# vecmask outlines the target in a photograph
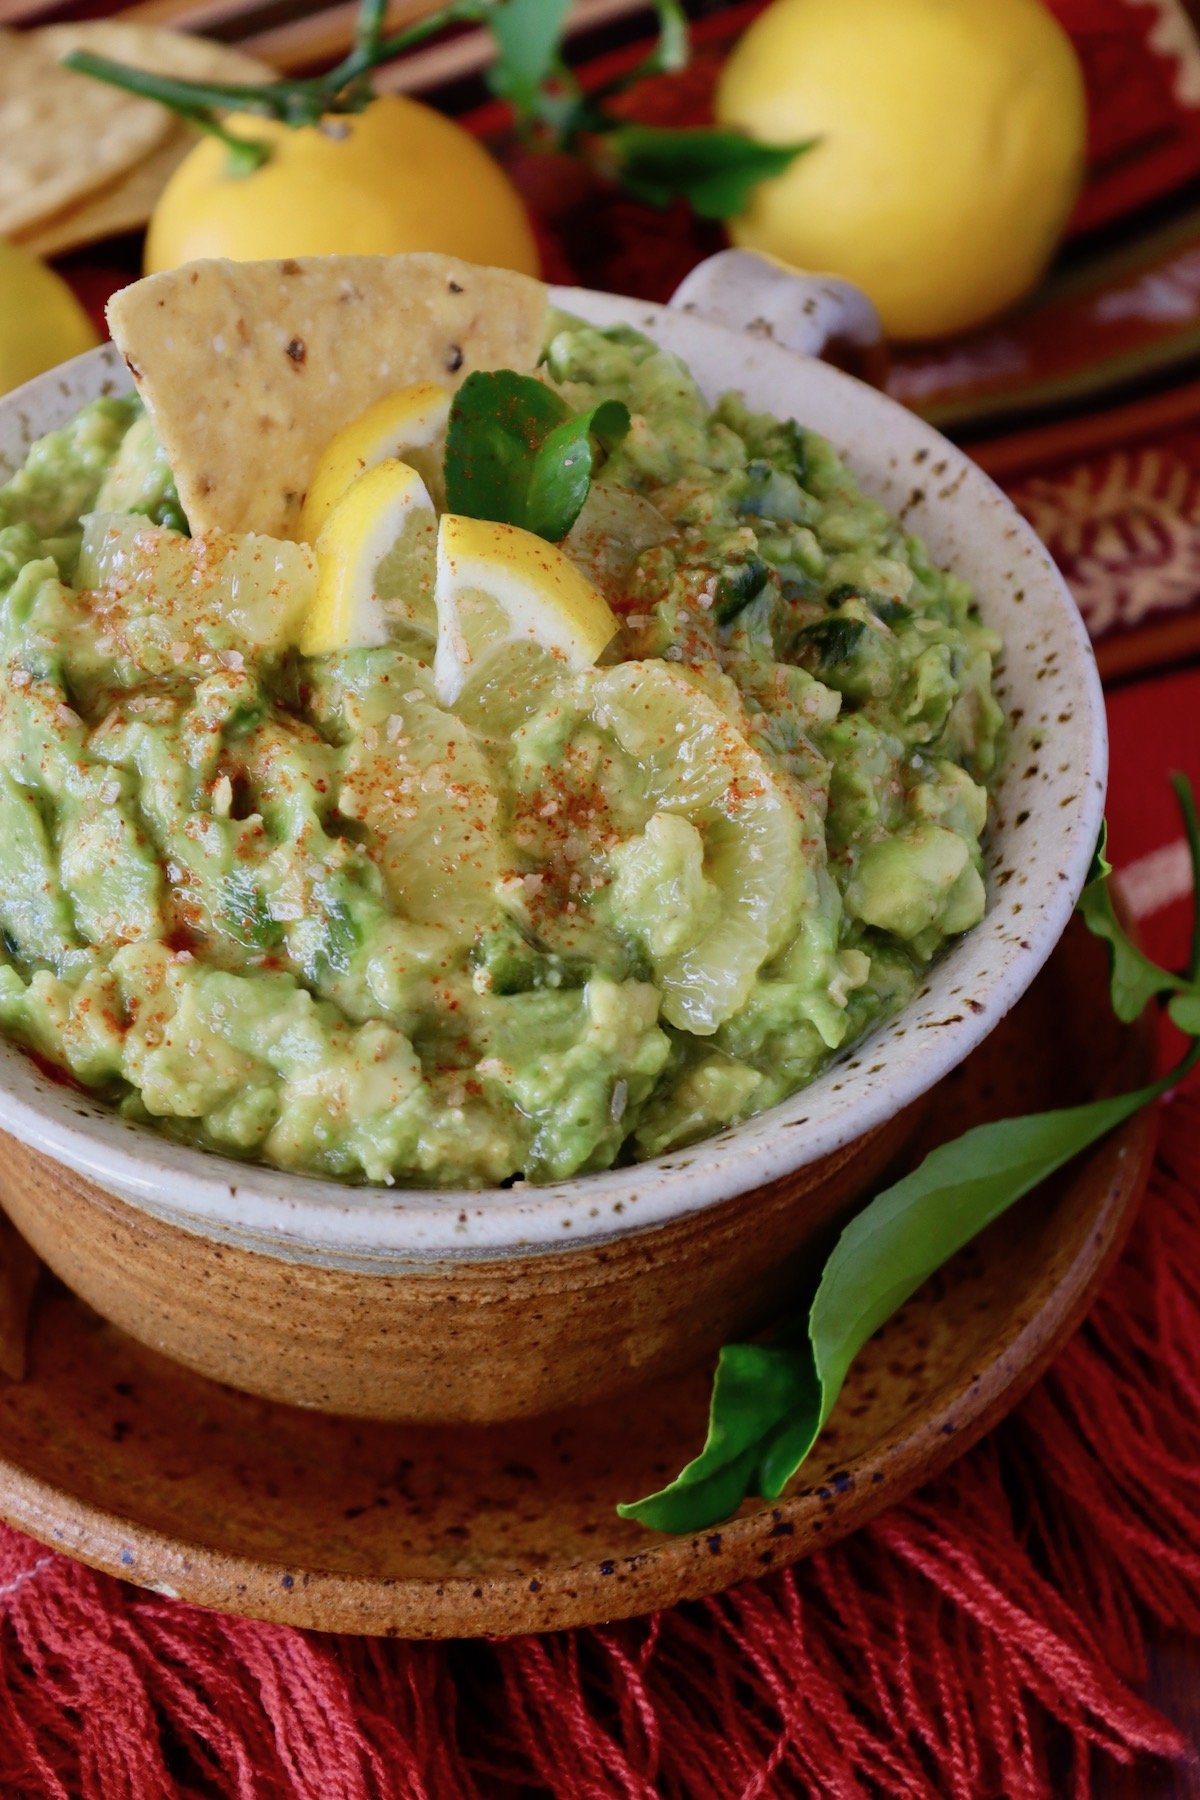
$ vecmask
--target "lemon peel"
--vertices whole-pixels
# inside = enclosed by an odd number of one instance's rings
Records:
[[[452,397],[449,390],[433,381],[416,382],[381,398],[334,435],[320,457],[306,496],[299,527],[300,538],[314,544],[336,505],[358,477],[385,460],[399,459],[416,467],[428,486],[433,484],[437,458],[419,453],[432,451],[444,435]]]
[[[619,623],[600,593],[557,547],[517,526],[446,513],[439,525],[436,580],[437,644],[434,665],[434,690],[443,705],[452,706],[470,681],[474,681],[504,647],[525,642],[537,646],[570,670],[591,668],[616,633]]]
[[[889,338],[938,337],[975,326],[1020,298],[1040,277],[1057,243],[1082,182],[1086,141],[1086,102],[1078,59],[1065,30],[1038,0],[776,0],[739,39],[722,71],[714,101],[718,123],[747,131],[765,144],[817,138],[813,149],[755,189],[746,211],[729,222],[733,243],[774,256],[796,268],[834,273],[860,286],[875,303]]]
[[[301,654],[316,655],[380,645],[389,640],[389,615],[399,611],[397,604],[386,607],[377,587],[380,565],[400,548],[406,551],[402,603],[406,623],[432,627],[432,610],[421,606],[422,592],[432,568],[436,513],[426,485],[414,467],[391,458],[360,475],[333,508],[315,544],[318,572],[315,595],[299,636]]]

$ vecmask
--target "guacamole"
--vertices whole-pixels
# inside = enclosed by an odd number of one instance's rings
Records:
[[[980,845],[1003,729],[991,682],[999,641],[980,621],[968,590],[858,486],[831,446],[800,423],[753,413],[733,394],[710,410],[681,362],[625,327],[603,331],[553,316],[540,373],[578,410],[610,397],[628,404],[633,426],[605,462],[564,548],[604,592],[622,627],[601,665],[574,673],[520,646],[453,712],[436,701],[430,644],[400,619],[386,644],[306,659],[295,648],[311,550],[261,537],[189,539],[168,466],[136,398],[102,399],[38,444],[0,498],[0,1023],[9,1034],[133,1118],[212,1151],[352,1181],[482,1186],[557,1179],[683,1146],[779,1101],[911,997],[932,957],[985,911]]]

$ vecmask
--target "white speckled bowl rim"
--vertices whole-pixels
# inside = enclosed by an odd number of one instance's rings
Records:
[[[479,1191],[356,1187],[244,1163],[177,1145],[42,1075],[20,1049],[0,1040],[0,1127],[137,1206],[195,1232],[299,1261],[357,1270],[397,1270],[452,1258],[525,1254],[624,1234],[673,1220],[792,1172],[856,1139],[926,1092],[975,1048],[1028,987],[1065,929],[1088,869],[1102,814],[1108,760],[1104,708],[1093,654],[1077,608],[1045,549],[996,486],[955,447],[896,403],[830,366],[795,355],[762,336],[739,334],[667,308],[582,290],[564,290],[554,300],[597,323],[630,322],[684,357],[709,397],[734,387],[754,406],[794,417],[827,435],[846,455],[866,488],[926,538],[934,557],[972,581],[984,616],[1006,639],[998,692],[1011,722],[1011,741],[988,844],[989,910],[983,922],[936,964],[914,1002],[788,1101],[707,1141],[646,1163],[548,1185]],[[129,387],[126,372],[110,345],[70,362],[0,401],[0,472],[19,463],[30,439],[69,419],[85,400]]]

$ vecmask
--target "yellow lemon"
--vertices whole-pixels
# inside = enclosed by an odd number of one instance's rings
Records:
[[[449,118],[407,97],[380,96],[361,114],[331,116],[314,126],[293,129],[276,121],[247,115],[230,116],[228,126],[237,136],[270,144],[271,159],[249,175],[231,174],[227,149],[212,137],[197,144],[166,185],[150,221],[145,254],[146,272],[158,272],[201,257],[251,260],[308,255],[434,251],[537,275],[538,250],[522,201],[502,170],[478,141]]]
[[[0,393],[7,392],[39,374],[96,345],[99,340],[86,313],[64,281],[41,261],[17,246],[0,239]]]
[[[436,586],[437,644],[434,665],[434,689],[442,705],[453,706],[469,685],[474,689],[508,649],[535,646],[561,669],[577,670],[592,666],[614,636],[619,624],[601,594],[558,548],[519,527],[447,513],[438,529]]]
[[[901,339],[939,336],[974,326],[1015,301],[1035,283],[1050,258],[1077,195],[1083,172],[1086,118],[1082,76],[1070,40],[1040,0],[776,0],[736,45],[717,88],[717,119],[770,143],[821,140],[780,175],[759,185],[745,214],[729,222],[733,241],[803,268],[837,273],[862,287],[878,307],[887,333]]]
[[[437,513],[418,471],[400,461],[388,460],[360,475],[334,507],[316,541],[317,589],[301,629],[299,647],[303,655],[316,655],[380,645],[409,628],[432,640],[434,621],[432,587]]]
[[[450,391],[432,382],[420,382],[383,397],[335,435],[324,450],[310,484],[300,520],[299,538],[313,544],[339,499],[362,473],[387,459],[399,459],[416,467],[428,486],[436,490],[440,485],[440,470],[435,450],[444,434],[451,401]]]

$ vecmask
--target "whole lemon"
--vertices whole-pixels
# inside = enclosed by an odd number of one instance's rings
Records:
[[[226,121],[232,133],[270,144],[270,160],[249,174],[231,173],[229,151],[213,137],[198,144],[167,183],[152,215],[144,254],[148,274],[200,258],[247,260],[307,255],[436,251],[536,275],[540,263],[524,204],[499,166],[476,139],[444,115],[403,96],[383,96],[361,113],[327,117],[315,126],[294,128],[256,116],[238,115]]]
[[[760,183],[746,212],[729,223],[735,243],[773,254],[794,266],[841,275],[863,288],[877,306],[888,334],[897,338],[937,337],[976,325],[1015,301],[1037,281],[1052,253],[1079,190],[1084,164],[1086,109],[1082,77],[1071,42],[1040,0],[776,0],[735,45],[715,98],[718,120],[767,142],[820,141],[779,176]]]
[[[65,282],[37,258],[13,244],[0,240],[0,393],[5,393],[60,363],[95,346],[99,339],[87,315]]]

